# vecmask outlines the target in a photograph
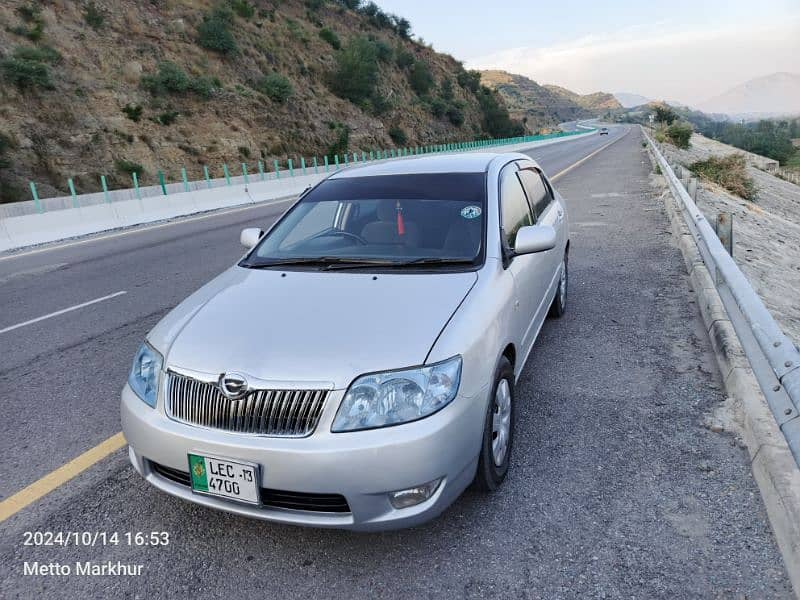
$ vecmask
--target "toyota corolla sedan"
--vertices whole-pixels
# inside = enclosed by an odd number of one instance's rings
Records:
[[[525,155],[484,153],[399,160],[336,172],[304,194],[267,232],[245,228],[240,239],[249,250],[239,262],[188,297],[156,325],[137,352],[121,401],[122,422],[132,465],[152,485],[179,498],[240,515],[298,525],[376,530],[416,525],[440,514],[471,484],[484,491],[496,490],[507,476],[515,433],[515,384],[547,315],[560,317],[566,308],[569,241],[565,204],[535,162]]]

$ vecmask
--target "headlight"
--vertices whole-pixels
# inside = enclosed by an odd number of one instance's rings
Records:
[[[332,427],[333,432],[351,431],[384,427],[414,421],[435,413],[454,399],[459,387],[462,363],[461,357],[457,356],[434,365],[412,369],[365,375],[358,378],[351,384],[340,406]]]
[[[163,357],[146,343],[143,343],[135,356],[130,374],[128,380],[131,389],[147,404],[152,407],[156,405],[158,381],[163,362]]]

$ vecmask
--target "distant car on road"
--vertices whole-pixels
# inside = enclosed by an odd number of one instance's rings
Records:
[[[153,328],[136,354],[129,379],[122,392],[122,422],[132,464],[149,483],[179,498],[241,515],[293,524],[375,530],[415,525],[441,513],[472,483],[486,492],[498,488],[506,476],[514,437],[515,384],[547,315],[562,316],[567,302],[569,233],[564,202],[534,161],[522,154],[475,154],[412,159],[338,171],[304,194],[267,232],[245,228],[240,239],[250,251],[236,264],[183,301]]]
[[[608,135],[609,133],[609,131],[607,127],[601,127],[599,130],[599,135]]]

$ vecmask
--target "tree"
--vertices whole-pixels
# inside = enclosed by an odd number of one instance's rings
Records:
[[[678,118],[678,116],[671,107],[665,104],[659,104],[654,107],[656,121],[670,125]]]
[[[409,74],[409,82],[413,90],[419,95],[427,94],[433,86],[435,82],[429,66],[426,62],[417,59],[414,63]]]
[[[328,81],[329,86],[335,94],[352,102],[358,103],[369,98],[375,90],[378,71],[378,60],[375,45],[369,40],[362,37],[352,39],[342,50],[337,53],[336,59],[337,65],[335,69],[330,75]]]

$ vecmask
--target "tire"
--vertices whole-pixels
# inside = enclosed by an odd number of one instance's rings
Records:
[[[484,492],[493,492],[501,485],[508,471],[513,442],[515,406],[514,399],[514,374],[512,365],[507,358],[503,357],[498,365],[492,390],[492,395],[488,404],[485,420],[478,466],[473,485],[477,489]],[[496,443],[497,438],[502,435],[502,431],[506,431],[505,448],[501,453],[502,443]],[[500,434],[496,432],[502,430]]]
[[[565,252],[562,264],[561,275],[555,297],[551,305],[548,315],[553,318],[559,318],[565,315],[567,303],[568,279],[568,254]]]

